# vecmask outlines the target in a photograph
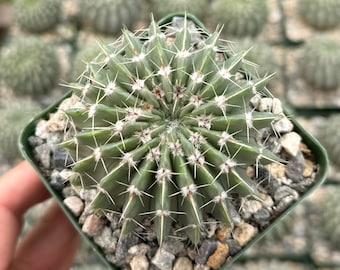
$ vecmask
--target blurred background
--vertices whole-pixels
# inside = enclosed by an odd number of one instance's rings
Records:
[[[120,36],[122,26],[134,31],[148,26],[152,14],[157,20],[172,12],[187,11],[195,15],[211,31],[223,25],[222,34],[224,39],[232,41],[235,52],[253,48],[245,58],[259,65],[257,71],[261,76],[276,73],[269,85],[270,91],[284,103],[292,116],[297,118],[302,125],[322,142],[328,152],[331,163],[327,180],[324,185],[315,192],[242,257],[231,269],[289,269],[340,269],[340,134],[340,0],[114,0],[0,0],[0,116],[0,175],[21,160],[17,147],[17,140],[21,130],[32,116],[54,102],[69,90],[64,85],[73,81],[86,69],[86,63],[100,52],[99,43],[110,43]],[[75,259],[73,269],[105,269],[86,243],[82,243]],[[26,215],[23,235],[32,227],[50,202],[46,202],[33,207]]]

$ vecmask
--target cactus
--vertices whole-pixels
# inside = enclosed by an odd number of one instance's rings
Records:
[[[338,75],[338,71],[340,67],[340,42],[326,37],[320,37],[312,39],[307,42],[301,55],[299,61],[299,69],[303,78],[314,87],[325,89],[333,89],[339,87],[340,83],[340,78]]]
[[[322,226],[324,234],[327,238],[332,246],[338,250],[340,249],[340,241],[339,243],[340,235],[340,227],[338,226],[339,222],[340,208],[337,203],[339,198],[340,190],[340,186],[332,186],[324,189],[325,191],[321,199],[320,204],[320,215]]]
[[[298,10],[300,15],[305,22],[317,29],[328,29],[339,25],[340,17],[340,2],[337,0],[298,0]]]
[[[40,111],[40,106],[32,101],[18,99],[18,100],[4,104],[0,107],[1,121],[0,142],[1,154],[9,160],[13,160],[20,157],[17,142],[21,131],[30,119],[32,117]]]
[[[208,4],[206,0],[177,0],[171,1],[155,0],[151,0],[151,12],[153,12],[156,18],[160,18],[168,14],[168,13],[177,12],[189,12],[202,19],[208,7]]]
[[[105,34],[115,34],[119,33],[123,25],[130,28],[138,21],[141,11],[142,5],[142,0],[99,0],[95,1],[91,0],[80,0],[79,2],[81,14],[80,15],[82,23],[84,24],[93,30]]]
[[[61,0],[16,0],[14,4],[14,17],[19,25],[22,29],[28,32],[32,32],[37,33],[44,32],[52,29],[56,26],[60,19],[61,13]]]
[[[223,30],[224,34],[233,36],[237,37],[254,36],[258,35],[262,30],[267,21],[268,13],[268,9],[267,4],[265,0],[240,0],[236,1],[232,0],[216,0],[212,6],[212,13],[211,20],[213,23],[220,24],[220,23],[224,25]]]
[[[71,183],[87,189],[97,189],[98,193],[91,205],[95,209],[119,212],[123,235],[129,234],[143,218],[152,217],[159,244],[170,234],[171,225],[176,219],[182,226],[180,231],[185,231],[193,243],[198,243],[204,214],[208,213],[229,226],[233,227],[230,204],[231,194],[259,197],[256,183],[246,173],[247,166],[279,162],[277,156],[255,139],[259,129],[266,128],[271,130],[272,124],[284,115],[270,112],[258,112],[251,106],[250,99],[261,94],[270,77],[249,79],[240,71],[246,52],[232,54],[227,44],[221,40],[219,31],[206,36],[199,34],[199,29],[191,27],[187,20],[183,19],[182,26],[174,31],[163,31],[153,20],[145,35],[138,36],[124,29],[122,37],[112,44],[102,46],[102,53],[89,64],[89,69],[82,77],[88,79],[70,85],[78,102],[65,112],[70,127],[65,134],[63,145],[74,160]],[[196,41],[198,33],[202,39],[193,45],[192,38]]]
[[[13,90],[16,95],[32,95],[41,94],[46,92],[55,86],[58,80],[60,67],[56,52],[53,46],[48,44],[37,38],[25,38],[12,41],[7,47],[3,49],[0,58],[0,78],[4,81],[7,86]]]
[[[332,163],[337,166],[340,166],[340,161],[339,157],[340,153],[340,146],[338,140],[338,134],[340,126],[340,116],[339,114],[335,114],[331,116],[324,123],[324,124],[319,127],[317,136],[320,141],[327,151],[329,159],[330,159],[331,163]]]

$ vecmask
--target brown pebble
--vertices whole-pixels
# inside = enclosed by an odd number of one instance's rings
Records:
[[[98,216],[94,214],[87,216],[84,223],[82,227],[82,231],[88,235],[93,237],[94,236],[99,235],[104,225],[104,221]]]
[[[84,204],[82,200],[79,197],[75,196],[70,196],[66,198],[65,198],[63,202],[71,211],[76,217],[79,217],[83,211],[84,209]]]
[[[225,242],[227,239],[230,233],[230,228],[228,227],[224,224],[220,224],[217,229],[215,235],[218,240],[222,242]]]
[[[272,163],[266,166],[269,172],[273,177],[277,178],[281,178],[285,177],[285,165],[278,163]]]
[[[248,242],[256,235],[257,231],[257,229],[253,226],[247,223],[242,223],[233,230],[232,235],[233,233],[233,238],[242,246],[243,246]]]
[[[219,241],[217,248],[213,254],[208,258],[207,265],[212,268],[215,269],[220,269],[221,267],[225,262],[227,258],[229,252],[229,248],[227,244],[225,243],[220,243]]]
[[[310,177],[312,174],[314,170],[314,163],[310,160],[306,159],[305,162],[305,168],[303,174],[304,177]]]

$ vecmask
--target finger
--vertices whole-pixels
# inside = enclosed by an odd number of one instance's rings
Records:
[[[0,177],[0,205],[7,208],[19,217],[31,206],[35,204],[44,200],[50,196],[48,192],[39,178],[38,174],[34,170],[27,161],[24,161]]]
[[[79,238],[78,234],[57,204],[53,204],[48,210],[46,214],[33,230],[22,240],[17,249],[13,264],[11,269],[16,270],[28,269],[43,270],[49,269],[50,270],[68,270],[72,264],[74,256],[79,244]]]
[[[0,265],[0,269],[7,269],[8,266],[13,256],[18,236],[21,230],[22,220],[22,215],[30,206],[43,200],[48,197],[48,193],[39,179],[38,175],[34,171],[32,167],[26,162],[21,162],[20,164],[0,177],[0,252],[1,256]]]

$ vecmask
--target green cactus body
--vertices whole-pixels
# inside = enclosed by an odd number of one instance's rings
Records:
[[[330,116],[325,123],[325,124],[318,128],[318,132],[317,136],[320,141],[327,151],[330,161],[335,165],[340,167],[340,161],[339,157],[340,153],[339,136],[338,136],[340,125],[340,117],[339,113],[334,115]]]
[[[155,16],[156,18],[160,18],[168,14],[168,13],[177,12],[189,12],[201,19],[203,18],[206,11],[207,11],[208,5],[207,1],[205,0],[177,0],[171,1],[155,0],[151,0],[151,11]]]
[[[52,29],[56,26],[60,19],[61,14],[61,0],[16,0],[14,7],[15,17],[20,27],[24,30],[28,32],[44,32]]]
[[[55,86],[58,80],[60,67],[56,52],[53,46],[48,44],[37,38],[25,38],[12,41],[7,47],[3,49],[0,58],[0,78],[4,81],[7,86],[13,90],[16,95],[24,95],[43,94]]]
[[[20,157],[20,156],[17,144],[18,144],[18,139],[21,131],[30,119],[32,117],[37,113],[38,113],[40,109],[39,105],[31,101],[23,100],[19,100],[7,103],[0,107],[1,120],[0,143],[1,154],[7,159],[12,160]]]
[[[99,0],[95,1],[91,0],[79,0],[80,10],[80,14],[83,24],[87,26],[93,30],[105,34],[115,34],[120,33],[123,26],[130,28],[138,21],[141,11],[142,4],[142,0]]]
[[[229,55],[228,43],[221,42],[218,31],[203,38],[195,45],[191,40],[198,30],[189,28],[185,19],[179,31],[162,32],[156,23],[152,22],[146,36],[140,37],[124,29],[123,36],[113,44],[102,47],[102,54],[89,64],[89,71],[83,75],[88,81],[71,85],[79,100],[75,107],[65,111],[70,125],[63,144],[74,160],[72,184],[88,188],[96,188],[98,193],[92,204],[93,208],[121,213],[122,235],[128,233],[146,217],[152,218],[159,243],[170,233],[171,225],[176,219],[193,242],[198,244],[204,213],[209,213],[228,226],[233,226],[229,203],[232,194],[259,197],[255,182],[245,173],[248,166],[278,162],[278,158],[264,146],[254,141],[260,128],[268,128],[283,115],[269,112],[256,112],[250,104],[250,99],[263,90],[270,77],[249,80],[239,72],[246,52]]]
[[[298,0],[298,10],[300,15],[307,23],[315,28],[320,29],[328,29],[339,25],[340,17],[340,2],[337,0]]]
[[[340,78],[338,75],[338,71],[340,68],[340,42],[326,37],[321,38],[317,38],[310,40],[307,42],[301,55],[300,61],[299,68],[301,72],[301,76],[309,83],[315,87],[325,89],[333,89],[339,87],[340,83]]]
[[[211,19],[213,23],[219,24],[223,24],[223,34],[229,35],[237,37],[254,36],[258,35],[262,30],[267,21],[268,13],[268,9],[266,0],[236,0],[238,1],[230,0],[216,0],[212,5],[212,12]]]
[[[325,189],[325,192],[320,203],[320,214],[322,225],[321,227],[325,235],[333,247],[339,250],[340,248],[340,241],[339,243],[340,235],[339,218],[340,212],[340,208],[338,202],[339,201],[340,187],[338,186],[333,186]]]

